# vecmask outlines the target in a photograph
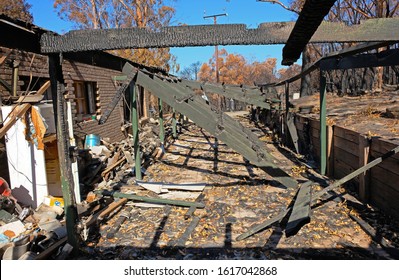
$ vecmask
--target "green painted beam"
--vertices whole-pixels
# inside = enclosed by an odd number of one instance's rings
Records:
[[[131,118],[134,141],[134,149],[135,169],[136,179],[140,180],[142,179],[141,168],[141,157],[140,153],[139,136],[139,123],[138,119],[137,100],[137,89],[135,83],[132,83],[130,88],[131,90],[130,95],[131,93]]]
[[[176,115],[176,111],[177,110],[173,109],[172,120],[172,135],[175,140],[177,137],[177,124]]]
[[[164,147],[165,141],[165,130],[164,123],[163,110],[163,106],[162,102],[163,102],[161,98],[158,98],[159,114],[159,125],[160,131],[159,135],[161,143],[161,147]]]
[[[197,81],[182,80],[181,84],[193,90],[200,90],[206,93],[213,93],[229,98],[269,110],[271,106],[270,107],[270,103],[266,102],[267,97],[258,87],[248,88],[236,86],[230,86],[214,84],[195,82]]]
[[[326,116],[327,105],[326,98],[326,79],[325,75],[322,70],[320,73],[320,172],[321,176],[326,174],[327,160],[327,139]]]
[[[200,127],[201,127],[249,160],[251,163],[263,168],[271,175],[275,174],[275,180],[288,187],[297,187],[297,182],[275,164],[277,161],[270,154],[266,152],[264,144],[250,130],[245,128],[238,122],[225,114],[219,114],[216,110],[211,108],[201,97],[195,94],[193,95],[191,90],[181,85],[158,78],[156,75],[148,75],[140,71],[137,77],[137,84],[145,88],[181,113],[188,117]]]

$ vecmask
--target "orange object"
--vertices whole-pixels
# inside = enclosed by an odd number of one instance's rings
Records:
[[[2,233],[10,239],[16,236],[16,235],[13,231],[9,230],[6,230]]]
[[[10,189],[8,184],[1,176],[0,178],[0,195],[8,197],[11,196],[11,189]]]

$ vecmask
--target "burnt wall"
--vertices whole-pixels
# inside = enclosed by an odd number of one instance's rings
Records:
[[[72,100],[72,111],[74,116],[74,132],[76,136],[82,140],[84,140],[84,135],[89,134],[98,134],[103,138],[110,138],[110,142],[119,141],[125,138],[125,137],[121,130],[121,127],[123,119],[121,111],[123,104],[123,100],[120,101],[118,106],[113,111],[105,124],[99,125],[97,120],[80,121],[77,117],[76,113],[75,90],[73,85],[74,81],[95,82],[97,85],[97,89],[98,100],[95,101],[98,103],[98,109],[101,113],[111,101],[117,90],[112,78],[114,76],[122,75],[122,73],[117,71],[70,61],[64,61],[62,66],[67,93],[67,97]]]
[[[74,132],[77,137],[83,139],[85,134],[98,134],[102,137],[108,137],[112,141],[119,141],[125,138],[120,128],[123,118],[119,107],[123,105],[122,101],[112,114],[106,123],[99,126],[96,120],[84,121],[79,121],[76,117],[76,109],[75,94],[73,86],[73,81],[87,81],[97,83],[98,95],[98,106],[100,110],[105,109],[107,105],[111,100],[117,89],[112,80],[112,76],[123,74],[118,71],[109,69],[71,61],[64,59],[62,66],[67,93],[67,97],[71,99],[72,103],[72,110],[74,117]],[[9,53],[3,65],[0,68],[0,78],[7,82],[11,87],[12,83],[13,61],[19,61],[18,71],[19,77],[17,92],[18,95],[25,94],[25,89],[28,88],[30,76],[33,76],[28,89],[33,90],[40,88],[41,83],[49,79],[48,60],[48,56],[17,50],[13,50],[9,54],[10,49],[4,47],[0,47],[0,58]],[[3,85],[0,84],[0,95],[4,104],[11,104],[10,94]],[[49,95],[48,99],[52,99]]]

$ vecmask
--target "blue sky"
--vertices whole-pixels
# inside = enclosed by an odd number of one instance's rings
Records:
[[[176,9],[176,14],[172,21],[172,25],[177,25],[181,23],[192,25],[203,24],[213,24],[213,19],[203,19],[204,15],[210,15],[223,13],[227,13],[228,16],[218,18],[218,24],[227,24],[240,23],[245,24],[250,28],[256,28],[261,22],[286,21],[291,21],[295,20],[295,16],[292,12],[285,11],[282,7],[268,3],[258,2],[254,0],[177,0],[175,1],[167,0],[167,3],[171,3]],[[31,11],[33,15],[35,24],[43,28],[62,34],[74,29],[73,24],[60,19],[53,7],[53,0],[27,0],[32,6]],[[280,68],[283,45],[275,45],[271,46],[223,46],[230,53],[242,54],[248,61],[262,61],[271,57],[276,57],[278,60],[278,66]],[[197,61],[206,62],[211,58],[214,52],[214,47],[190,47],[186,48],[172,48],[172,53],[177,57],[177,61],[180,65],[182,69]],[[288,0],[281,1],[287,4]]]

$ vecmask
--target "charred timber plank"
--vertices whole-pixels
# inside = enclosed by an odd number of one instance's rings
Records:
[[[64,205],[68,242],[74,248],[75,254],[79,247],[79,237],[76,231],[76,226],[78,219],[77,206],[75,196],[75,189],[72,171],[72,160],[69,155],[70,151],[69,130],[67,123],[67,110],[66,101],[64,96],[65,92],[65,83],[62,72],[61,56],[53,55],[49,55],[49,71],[54,103],[54,113],[56,117],[57,143],[62,191],[64,201]]]
[[[287,83],[291,83],[305,76],[319,68],[321,61],[327,59],[340,58],[349,56],[376,49],[394,44],[397,41],[385,41],[383,42],[370,42],[364,43],[334,52],[330,53],[324,57],[321,58],[305,68],[302,72],[296,75],[285,80],[276,83],[262,85],[265,86],[278,86],[283,85]]]
[[[253,133],[243,127],[241,124],[225,114],[220,114],[212,110],[205,102],[202,98],[196,95],[182,103],[175,101],[191,94],[188,90],[178,85],[163,81],[155,76],[151,77],[140,71],[137,77],[137,83],[147,89],[153,94],[157,96],[181,113],[193,120],[198,126],[203,128],[211,134],[224,142],[228,146],[248,159],[251,163],[261,167],[266,168],[268,173],[271,172],[276,175],[275,180],[281,183],[287,187],[297,187],[297,182],[275,164],[276,160],[264,149],[264,143],[259,140]]]
[[[124,198],[121,198],[120,200],[114,201],[107,206],[98,216],[96,222],[98,223],[104,220],[105,219],[114,211],[128,202],[128,199]]]
[[[195,206],[191,206],[187,212],[185,213],[184,218],[186,220],[190,218],[194,213],[197,208]],[[202,202],[202,201],[205,196],[202,192],[197,198],[195,201],[198,202]]]
[[[311,198],[311,194],[312,182],[305,182],[300,188],[298,193],[297,198],[293,206],[291,215],[290,215],[285,231],[286,237],[294,235],[298,232],[301,227],[310,221],[310,214],[311,206],[310,208]]]
[[[294,113],[290,112],[288,112],[287,117],[287,125],[289,133],[291,137],[291,139],[294,145],[295,149],[296,152],[299,153],[298,139],[299,139],[294,121]]]
[[[112,192],[104,190],[103,191],[99,190],[100,191],[95,191],[95,193],[100,194],[104,196],[112,196],[116,198],[126,198],[129,200],[145,202],[159,204],[173,205],[177,206],[188,207],[194,206],[197,208],[203,208],[206,206],[205,205],[201,203],[184,201],[178,200],[174,200],[159,198],[150,197],[138,196],[133,194],[129,194],[116,192]]]
[[[386,159],[398,153],[399,153],[399,146],[398,146],[379,157],[374,160],[344,177],[338,180],[332,184],[320,191],[314,194],[311,200],[311,205],[313,204],[324,195],[333,190],[337,188],[343,184],[356,177],[375,166],[382,162]],[[293,208],[289,207],[288,208],[272,218],[252,227],[246,232],[237,237],[238,241],[245,239],[260,231],[277,222],[284,218],[291,210]],[[299,199],[298,203],[303,203],[305,202]]]
[[[45,250],[39,254],[35,257],[35,260],[42,260],[49,259],[50,256],[61,246],[65,243],[67,242],[67,237],[64,237],[53,244]]]
[[[295,22],[271,22],[260,24],[258,28],[250,29],[244,24],[199,25],[187,26],[164,27],[159,31],[152,31],[142,28],[105,29],[89,30],[75,30],[62,35],[56,35],[48,33],[41,35],[41,52],[46,53],[70,52],[135,48],[153,48],[220,45],[252,45],[285,44],[294,26]],[[323,22],[309,42],[315,43],[341,42],[382,42],[399,40],[398,28],[399,18],[367,19],[359,25],[348,26],[342,23],[330,22]],[[299,52],[304,49],[300,47]]]
[[[119,230],[122,224],[128,219],[129,219],[131,214],[129,213],[132,211],[132,207],[128,206],[126,210],[121,212],[120,215],[115,223],[111,229],[106,235],[107,239],[112,239],[116,236],[115,235]]]
[[[377,53],[371,54],[363,54],[349,57],[339,58],[333,58],[325,59],[321,60],[320,65],[321,70],[335,70],[339,69],[341,70],[359,68],[371,67],[388,66],[392,66],[399,65],[399,50],[394,49],[392,50],[388,50]]]
[[[336,0],[326,0],[322,1],[318,0],[306,0],[303,6],[298,18],[286,44],[283,49],[283,56],[282,65],[290,65],[294,63],[300,56],[303,50],[310,40],[315,33],[319,26],[322,22],[324,17],[326,16]]]
[[[193,216],[192,220],[191,221],[184,232],[175,242],[171,242],[170,246],[173,247],[184,247],[185,245],[185,244],[190,237],[192,233],[195,229],[199,223],[200,219],[198,216]]]
[[[102,172],[101,175],[103,177],[105,176],[115,168],[125,161],[126,159],[126,158],[124,155],[123,157],[109,167]]]

